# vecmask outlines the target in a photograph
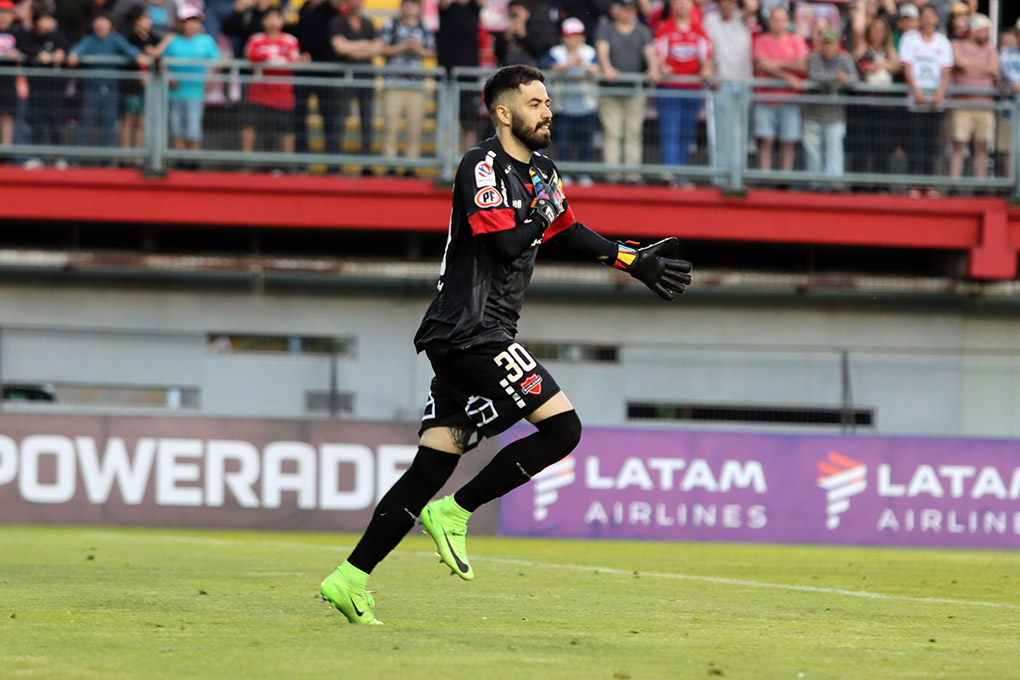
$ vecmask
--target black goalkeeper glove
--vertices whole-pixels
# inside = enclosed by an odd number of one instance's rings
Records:
[[[614,266],[625,271],[643,283],[665,301],[672,301],[675,294],[682,294],[692,281],[691,273],[692,267],[690,262],[678,258],[680,246],[677,238],[671,237],[648,246],[636,250],[623,243],[619,244],[617,258]],[[639,245],[628,240],[628,244]]]

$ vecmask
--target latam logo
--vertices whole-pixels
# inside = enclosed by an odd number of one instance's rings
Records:
[[[827,492],[827,514],[826,525],[828,530],[835,530],[840,525],[840,515],[849,510],[851,497],[865,491],[867,487],[867,466],[861,462],[834,452],[829,452],[827,459],[818,462],[818,486]]]
[[[558,490],[574,483],[576,479],[576,461],[572,454],[545,469],[533,477],[532,482],[534,491],[533,514],[534,520],[538,522],[543,521],[548,517],[550,506],[557,502],[559,497]]]

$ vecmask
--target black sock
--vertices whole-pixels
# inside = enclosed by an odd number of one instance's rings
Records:
[[[502,496],[530,480],[532,476],[569,454],[580,440],[581,423],[575,411],[571,410],[543,420],[536,424],[538,432],[514,442],[501,449],[477,475],[454,494],[454,499],[463,509],[472,512],[485,503]]]
[[[348,558],[351,564],[368,574],[394,549],[414,525],[422,509],[442,487],[452,474],[460,458],[459,454],[447,453],[419,445],[418,452],[409,468],[381,499],[363,536]]]

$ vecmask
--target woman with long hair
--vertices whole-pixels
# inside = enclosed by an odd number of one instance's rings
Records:
[[[852,15],[852,55],[857,65],[861,81],[860,89],[863,96],[872,97],[892,94],[886,91],[893,83],[895,76],[901,72],[902,66],[894,45],[891,26],[883,16],[872,18],[865,26],[865,13],[857,11]],[[853,172],[888,173],[891,154],[897,143],[896,118],[891,100],[890,106],[861,105],[848,107],[848,128],[847,143]]]

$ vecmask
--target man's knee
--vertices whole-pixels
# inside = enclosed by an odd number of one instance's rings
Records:
[[[582,431],[582,424],[575,410],[569,410],[538,422],[536,426],[543,436],[555,442],[557,451],[562,453],[559,458],[566,457],[580,442]]]

